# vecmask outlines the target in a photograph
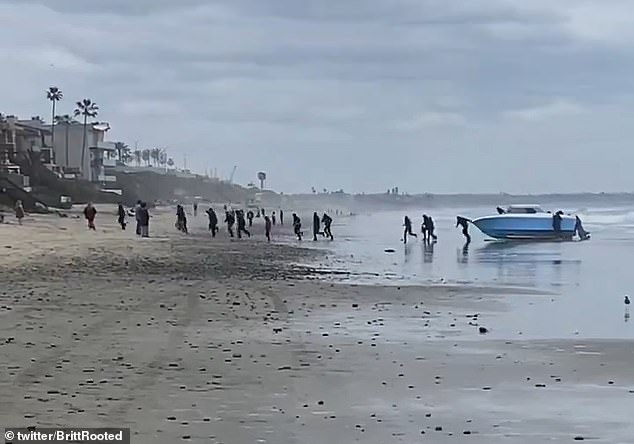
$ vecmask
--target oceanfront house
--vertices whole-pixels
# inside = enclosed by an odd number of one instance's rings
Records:
[[[54,127],[54,137],[52,137],[51,125],[36,117],[28,121],[18,121],[23,125],[43,131],[45,144],[51,149],[50,157],[59,165],[60,176],[66,179],[79,179],[79,178],[104,185],[117,181],[113,171],[116,164],[116,151],[114,142],[105,141],[105,136],[110,127],[109,123],[101,122],[88,123],[86,127],[84,145],[84,127],[82,123],[71,120],[56,123]]]

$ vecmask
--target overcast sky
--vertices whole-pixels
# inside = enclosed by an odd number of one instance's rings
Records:
[[[215,168],[226,177],[236,163],[236,179],[243,184],[254,179],[259,169],[268,172],[270,188],[287,192],[324,188],[351,191],[383,191],[392,185],[409,192],[499,192],[634,191],[634,2],[630,0],[33,0],[0,0],[0,112],[28,117],[35,114],[50,118],[44,90],[54,84],[66,93],[58,111],[71,113],[74,101],[88,96],[101,106],[100,119],[111,122],[110,139],[148,147],[167,147],[179,165],[187,152],[188,166],[199,172]]]

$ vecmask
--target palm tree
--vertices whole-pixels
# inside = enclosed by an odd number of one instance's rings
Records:
[[[54,127],[55,125],[55,118],[56,102],[61,100],[63,97],[63,92],[57,87],[50,87],[46,92],[47,99],[52,102],[52,110],[51,133],[51,144],[54,148],[55,129]]]
[[[83,124],[83,139],[81,157],[81,162],[82,174],[84,173],[83,169],[85,156],[87,133],[87,121],[88,117],[95,118],[98,114],[99,107],[90,99],[84,99],[81,101],[76,102],[76,108],[73,115],[78,116],[82,115],[84,119]]]
[[[67,114],[59,116],[55,116],[54,122],[58,124],[63,124],[65,127],[65,166],[69,168],[69,128],[71,124],[75,121],[73,117]],[[54,135],[54,129],[53,132]]]
[[[150,156],[150,150],[148,149],[144,149],[142,152],[142,159],[146,162],[146,166],[149,166]]]
[[[139,167],[141,163],[142,153],[143,152],[137,149],[133,152],[133,154],[137,167]]]
[[[167,154],[165,149],[160,149],[159,158],[159,164],[164,168],[167,162]]]
[[[161,151],[160,148],[153,148],[150,152],[150,156],[153,161],[155,166],[158,166],[160,158]]]
[[[126,143],[122,142],[116,142],[115,145],[115,149],[117,153],[118,160],[122,163],[125,164],[128,159],[129,159],[130,155],[130,149]]]

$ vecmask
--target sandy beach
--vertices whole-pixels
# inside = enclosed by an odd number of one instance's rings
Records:
[[[0,224],[0,419],[10,426],[130,426],[133,443],[329,443],[498,442],[521,443],[571,442],[632,443],[634,431],[630,418],[634,402],[634,351],[630,340],[516,340],[480,333],[480,326],[495,332],[496,319],[504,316],[508,296],[543,297],[536,291],[465,285],[370,286],[332,283],[317,279],[310,267],[292,264],[309,263],[321,252],[286,243],[264,243],[262,221],[256,220],[253,239],[229,240],[223,230],[215,240],[205,231],[206,217],[190,218],[191,235],[176,233],[172,209],[154,209],[149,239],[137,239],[131,225],[123,232],[116,224],[113,208],[98,213],[96,233],[88,231],[81,217],[27,216],[24,225]]]

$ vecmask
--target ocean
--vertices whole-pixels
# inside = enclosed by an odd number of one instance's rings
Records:
[[[592,236],[591,240],[583,242],[539,242],[535,243],[492,241],[471,225],[472,243],[466,247],[460,228],[455,227],[456,215],[472,218],[494,213],[496,209],[489,206],[456,207],[395,211],[366,211],[350,216],[336,218],[333,227],[335,242],[321,241],[310,246],[328,249],[328,255],[315,266],[323,269],[341,272],[327,277],[341,282],[375,285],[452,285],[494,287],[508,291],[508,296],[503,297],[504,310],[496,318],[496,333],[501,338],[520,336],[524,338],[634,338],[634,321],[630,321],[624,302],[624,295],[634,296],[634,205],[602,206],[579,208],[565,202],[548,204],[548,210],[561,210],[577,213]],[[434,218],[439,242],[428,246],[419,239],[410,238],[407,245],[402,244],[403,218],[406,214],[413,220],[414,229],[419,235],[423,211]],[[385,249],[394,249],[395,253],[386,253]]]

